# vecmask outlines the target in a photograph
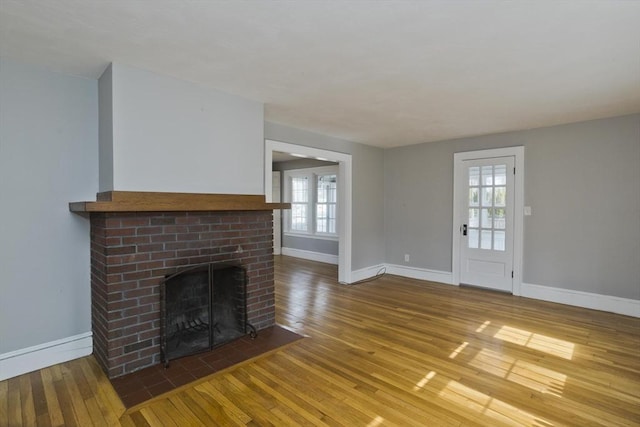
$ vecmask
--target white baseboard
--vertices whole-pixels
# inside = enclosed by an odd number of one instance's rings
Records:
[[[357,270],[351,272],[351,283],[353,283],[372,278],[379,274],[380,274],[386,271],[386,264],[380,264],[376,265]]]
[[[447,284],[452,285],[453,283],[453,276],[451,272],[432,270],[421,268],[397,265],[391,264],[387,264],[387,273],[404,277]]]
[[[292,248],[282,247],[281,250],[282,255],[305,259],[325,263],[331,264],[338,265],[338,256],[329,254],[315,252],[304,250],[296,249]]]
[[[572,290],[554,287],[522,283],[520,291],[522,297],[530,298],[570,305],[584,308],[610,312],[635,317],[640,317],[640,300],[631,299]],[[416,279],[453,285],[453,273],[391,264],[386,264],[386,273]],[[352,272],[355,281],[362,279],[357,279],[358,275],[363,278],[374,276],[370,272],[380,268],[380,266],[375,266]]]
[[[521,283],[521,296],[531,298],[552,302],[609,312],[636,317],[640,317],[640,300],[636,300],[586,292],[533,284]]]
[[[30,372],[50,366],[86,356],[92,354],[93,349],[92,336],[91,331],[81,334],[18,350],[2,354],[0,354],[0,381]]]

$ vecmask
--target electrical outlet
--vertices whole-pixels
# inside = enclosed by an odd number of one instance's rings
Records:
[[[410,262],[410,256],[409,254],[405,254],[404,257],[404,261],[406,262]]]

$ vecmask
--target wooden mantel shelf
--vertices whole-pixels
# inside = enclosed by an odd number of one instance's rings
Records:
[[[69,203],[69,210],[76,213],[109,212],[175,212],[198,211],[260,211],[278,209],[290,209],[290,203],[266,203],[263,195],[210,194],[190,193],[146,192],[117,191],[97,193],[97,198],[95,202],[89,201],[73,202]]]

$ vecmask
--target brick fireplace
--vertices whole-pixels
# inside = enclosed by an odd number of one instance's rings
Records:
[[[72,211],[91,215],[91,282],[92,322],[94,355],[111,379],[160,363],[160,286],[166,277],[185,267],[208,263],[229,262],[240,265],[246,269],[247,291],[247,321],[259,331],[275,324],[275,309],[272,244],[273,228],[272,209],[288,206],[264,203],[263,196],[196,195],[177,193],[145,193],[111,192],[98,194],[98,202],[77,202],[69,205]]]

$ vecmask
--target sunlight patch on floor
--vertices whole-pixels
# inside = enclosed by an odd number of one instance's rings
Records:
[[[380,416],[376,416],[368,425],[367,423],[367,427],[375,427],[380,425],[384,422],[384,418]]]
[[[537,416],[466,386],[456,381],[451,380],[440,392],[438,396],[461,407],[475,411],[500,422],[508,424],[513,424],[529,426],[553,426],[553,424]]]
[[[476,329],[476,332],[480,333],[481,332],[488,326],[489,326],[491,322],[489,321],[485,321],[483,324]]]
[[[523,386],[539,392],[556,396],[561,398],[567,378],[567,375],[537,365],[526,361],[516,359],[499,352],[484,348],[469,363],[469,365]]]
[[[429,373],[424,376],[421,380],[417,382],[413,389],[413,391],[417,391],[425,386],[436,374],[436,372],[432,371],[429,372]]]
[[[463,342],[460,346],[453,351],[449,356],[449,358],[453,359],[454,358],[461,352],[464,350],[469,343],[467,342]]]
[[[572,360],[575,344],[567,341],[535,333],[521,329],[508,326],[502,326],[494,336],[495,338],[499,339],[536,350],[544,352],[551,355],[563,358],[568,360]]]

